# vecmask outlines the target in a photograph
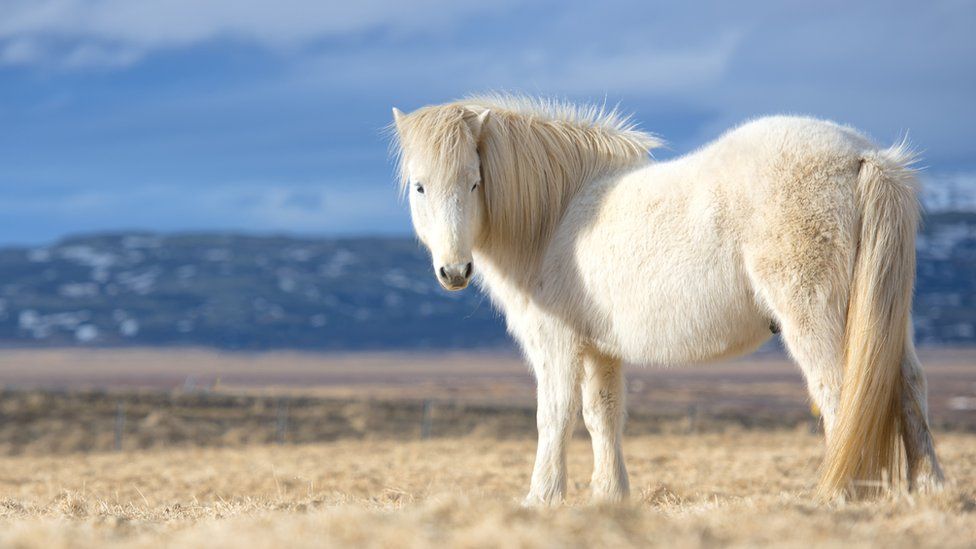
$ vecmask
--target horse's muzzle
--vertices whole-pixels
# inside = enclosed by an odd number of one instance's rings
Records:
[[[437,271],[438,280],[444,288],[450,291],[457,291],[463,289],[467,286],[473,271],[472,262],[459,263],[441,266]]]

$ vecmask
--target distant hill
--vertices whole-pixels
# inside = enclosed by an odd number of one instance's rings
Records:
[[[510,346],[502,321],[487,298],[474,289],[454,294],[441,290],[432,277],[428,256],[412,238],[315,239],[274,236],[262,237],[227,234],[174,234],[123,233],[72,237],[42,248],[0,248],[0,346],[120,345],[195,345],[231,349],[262,349],[285,348],[333,350],[466,348]],[[923,344],[976,345],[976,213],[941,213],[927,217],[919,242],[919,278],[916,302],[916,339]]]

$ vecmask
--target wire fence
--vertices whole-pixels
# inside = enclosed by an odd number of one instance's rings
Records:
[[[163,447],[198,446],[236,446],[252,444],[301,444],[370,438],[410,440],[470,436],[498,438],[535,437],[535,411],[532,405],[498,405],[433,399],[413,400],[341,399],[291,395],[264,396],[201,391],[183,392],[37,391],[0,390],[0,451],[8,453],[52,453],[86,451],[123,451]],[[653,411],[630,410],[626,431],[630,435],[650,433],[698,433],[737,429],[796,429],[819,430],[819,420],[806,409],[718,411],[705,404]],[[576,434],[586,438],[585,429],[579,421]]]

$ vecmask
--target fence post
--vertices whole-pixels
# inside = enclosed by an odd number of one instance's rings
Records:
[[[425,399],[423,402],[422,421],[421,428],[421,439],[429,439],[431,434],[432,412],[433,402],[429,399]]]
[[[688,433],[697,433],[699,425],[699,409],[697,403],[691,403],[688,407],[687,415],[688,421]]]
[[[287,429],[288,413],[288,402],[285,397],[278,398],[277,407],[276,436],[276,444],[283,444],[285,441],[285,437]]]
[[[122,451],[125,423],[126,419],[125,410],[125,406],[123,401],[118,401],[117,405],[115,427],[115,432],[114,445],[116,451]]]

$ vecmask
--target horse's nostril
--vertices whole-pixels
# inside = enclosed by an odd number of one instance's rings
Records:
[[[472,263],[468,261],[465,268],[464,275],[463,275],[465,279],[469,278],[472,272]]]
[[[438,273],[441,278],[447,280],[448,276],[444,267],[442,267],[444,266],[440,267]]]

